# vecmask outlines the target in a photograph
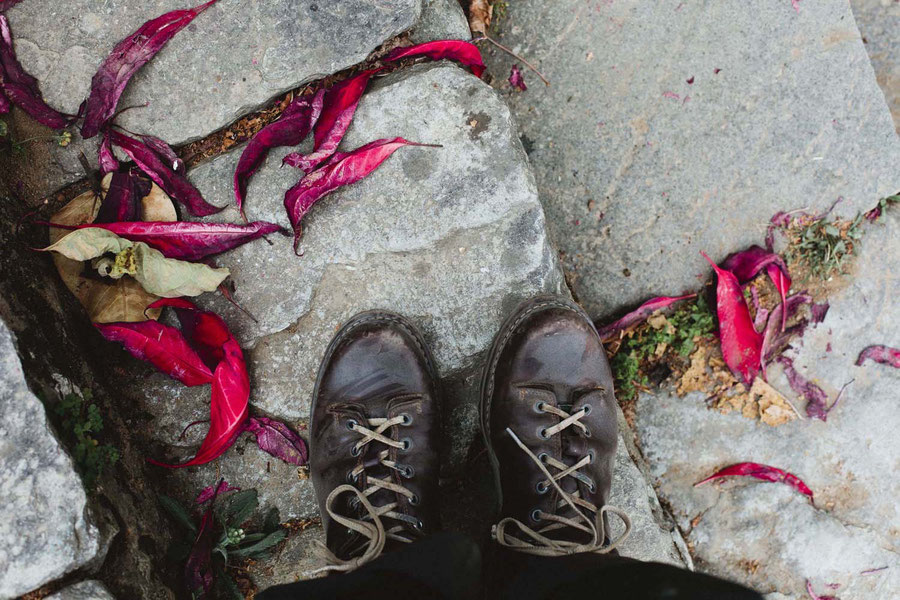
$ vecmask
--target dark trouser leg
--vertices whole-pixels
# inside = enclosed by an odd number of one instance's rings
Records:
[[[349,573],[331,575],[327,577],[273,587],[256,596],[258,600],[378,599],[387,598],[394,600],[450,600],[474,598],[479,594],[481,570],[481,555],[478,546],[466,536],[454,533],[441,533],[383,554],[375,560]]]
[[[484,574],[490,598],[517,600],[595,599],[600,600],[762,600],[759,594],[732,582],[659,563],[649,563],[614,555],[580,554],[562,557],[540,557],[502,549],[496,552],[494,567]]]

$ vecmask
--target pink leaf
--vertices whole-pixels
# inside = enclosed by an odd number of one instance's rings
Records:
[[[616,321],[603,327],[599,328],[598,333],[603,341],[614,339],[620,332],[646,320],[651,315],[656,311],[667,307],[676,302],[687,299],[696,297],[696,294],[690,294],[677,297],[657,297],[647,301],[637,308]]]
[[[382,139],[371,142],[348,153],[336,153],[323,165],[303,178],[285,193],[284,204],[294,231],[294,249],[296,254],[302,232],[301,221],[315,203],[323,197],[342,186],[361,180],[383,163],[391,154],[401,147],[409,145],[418,146],[428,146],[398,138]]]
[[[837,600],[835,597],[830,595],[826,596],[821,596],[816,594],[813,589],[811,582],[808,579],[806,582],[806,588],[811,600]]]
[[[752,279],[764,268],[781,296],[783,303],[791,284],[787,266],[779,255],[769,252],[758,246],[754,245],[744,251],[730,255],[723,263],[723,267],[733,273],[742,284]],[[786,324],[782,321],[782,330]]]
[[[786,270],[773,263],[766,266],[766,271],[780,295],[783,305],[785,301],[786,296],[791,284],[791,280],[786,274]],[[785,329],[787,313],[785,310],[782,314],[782,320],[781,327],[782,331]]]
[[[807,401],[806,409],[806,413],[808,417],[824,421],[827,421],[827,417],[830,410],[828,407],[828,396],[819,386],[811,382],[797,372],[794,367],[792,358],[781,356],[778,360],[784,367],[785,375],[792,389]]]
[[[113,172],[119,170],[119,163],[112,151],[110,139],[108,135],[104,133],[101,143],[98,150],[98,161],[101,173],[104,175],[109,172]]]
[[[197,535],[192,545],[191,550],[185,565],[185,574],[191,593],[192,597],[207,597],[213,583],[212,558],[212,552],[215,545],[215,514],[213,510],[218,489],[213,495],[211,502],[201,519]]]
[[[139,219],[141,214],[141,199],[149,193],[151,188],[150,182],[128,171],[113,173],[107,192],[101,204],[96,218],[93,223],[100,225],[108,223],[123,221],[133,221]]]
[[[45,103],[40,92],[37,80],[23,69],[16,56],[8,20],[5,15],[0,14],[0,96],[5,96],[7,102],[3,103],[8,108],[8,101],[18,106],[38,122],[53,129],[63,129],[71,123],[72,118],[57,111]]]
[[[167,143],[159,138],[149,135],[141,135],[140,138],[143,143],[155,153],[166,164],[176,173],[180,173],[184,172],[186,167],[184,163]]]
[[[403,58],[413,56],[426,56],[434,60],[448,59],[457,61],[469,67],[475,76],[480,78],[485,69],[479,49],[472,42],[453,40],[439,40],[420,44],[408,47],[395,49],[384,58],[384,62],[391,62]]]
[[[91,90],[86,104],[82,135],[85,139],[93,137],[114,116],[117,104],[131,77],[145,64],[176,34],[191,22],[194,18],[218,0],[211,0],[195,8],[174,10],[144,23],[140,28],[117,44],[92,78]]]
[[[218,484],[205,487],[198,495],[195,500],[195,504],[202,504],[211,500],[222,494],[232,491],[240,491],[241,488],[231,486],[223,478]]]
[[[900,368],[900,349],[890,347],[882,345],[871,345],[864,349],[859,355],[855,365],[860,366],[868,359],[872,360],[879,363],[889,365],[895,368]]]
[[[783,322],[792,317],[800,305],[811,302],[811,296],[805,294],[796,294],[787,298],[772,311],[767,320],[761,347],[761,366],[765,378],[766,372],[766,366],[776,354],[782,351],[786,345],[792,338],[803,334],[808,323],[804,320],[787,330],[781,328]]]
[[[234,191],[237,205],[243,216],[243,207],[249,180],[262,163],[271,148],[281,146],[292,146],[301,143],[319,118],[323,104],[324,92],[320,92],[311,97],[305,96],[295,98],[279,119],[260,130],[250,141],[239,159],[233,178]]]
[[[527,86],[517,64],[513,64],[508,80],[511,86],[520,90],[521,91],[527,91]]]
[[[305,441],[282,422],[264,417],[251,417],[248,423],[246,429],[255,435],[259,448],[287,463],[298,465],[305,465],[308,457],[307,447]]]
[[[364,71],[353,77],[337,83],[325,93],[321,115],[315,124],[314,137],[314,151],[307,156],[295,152],[288,155],[283,159],[283,164],[287,164],[308,172],[333,155],[351,122],[363,93],[372,75],[381,69],[374,69]]]
[[[244,224],[185,222],[149,222],[133,221],[129,222],[94,223],[78,226],[65,226],[51,223],[47,225],[68,229],[80,229],[94,227],[100,227],[128,240],[145,243],[161,252],[167,257],[181,260],[196,261],[232,249],[250,241],[275,232],[286,233],[279,225],[261,221]]]
[[[749,476],[760,480],[786,484],[813,500],[813,492],[804,482],[794,475],[781,469],[764,464],[749,462],[744,462],[732,465],[721,470],[694,485],[695,487],[716,479],[731,476]]]
[[[163,373],[189,386],[194,386],[210,383],[213,379],[213,373],[194,350],[188,344],[178,329],[152,320],[129,323],[123,322],[101,324],[93,324],[107,340],[120,343],[135,357],[151,364]]]
[[[755,329],[739,283],[734,274],[718,267],[705,253],[701,252],[716,272],[718,281],[717,286],[717,311],[721,349],[726,363],[734,374],[749,387],[760,369],[762,338]]]
[[[198,216],[207,216],[223,210],[206,202],[199,191],[181,173],[177,173],[174,169],[164,162],[155,151],[142,142],[114,130],[109,130],[109,134],[112,144],[120,148],[137,163],[141,170],[160,186],[171,198],[185,205],[192,214]]]

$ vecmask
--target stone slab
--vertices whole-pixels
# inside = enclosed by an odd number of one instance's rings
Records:
[[[878,83],[884,93],[889,108],[892,114],[896,130],[900,134],[900,40],[897,33],[900,29],[900,3],[893,0],[851,0],[851,6],[864,43],[872,63]]]
[[[422,0],[422,11],[419,21],[410,32],[410,40],[414,43],[421,43],[434,40],[449,39],[470,39],[471,35],[466,17],[458,0]]]
[[[118,122],[128,129],[155,135],[174,145],[197,139],[222,127],[282,92],[361,62],[376,46],[416,24],[421,10],[420,0],[344,0],[335,3],[316,0],[293,0],[286,2],[219,0],[180,32],[133,78],[119,106],[150,103],[148,107],[123,113]],[[170,10],[185,7],[185,0],[112,0],[100,3],[90,0],[69,0],[63,3],[39,0],[19,4],[7,12],[13,31],[16,49],[23,66],[41,82],[42,93],[51,105],[73,114],[89,91],[91,77],[115,44],[148,20]]]
[[[57,592],[51,595],[46,597],[46,600],[115,600],[113,595],[111,595],[102,582],[95,580],[87,580],[68,586]]]
[[[854,364],[861,349],[875,343],[900,348],[900,307],[896,302],[900,289],[894,258],[900,255],[900,213],[889,209],[883,221],[867,227],[850,283],[830,298],[830,308],[824,321],[810,330],[790,353],[799,372],[823,388],[832,400],[843,385],[853,381],[827,421],[795,420],[775,428],[733,414],[725,415],[707,409],[701,393],[680,399],[665,392],[642,395],[637,405],[636,427],[640,446],[651,467],[659,495],[672,510],[701,568],[744,581],[759,588],[804,598],[806,578],[816,583],[841,583],[836,595],[843,599],[887,597],[900,586],[900,521],[896,500],[900,492],[900,480],[896,477],[900,443],[896,434],[900,421],[896,408],[900,395],[900,371],[871,362],[859,367]],[[815,506],[785,486],[736,479],[719,486],[692,488],[693,484],[726,465],[745,460],[781,467],[803,479],[815,493]],[[779,366],[769,368],[770,382],[803,410],[803,402],[793,394]],[[865,575],[860,572],[887,565],[890,569]]]
[[[100,535],[87,505],[87,497],[69,456],[61,447],[48,423],[43,404],[28,388],[12,336],[5,323],[0,320],[0,412],[3,416],[0,426],[0,502],[5,516],[0,522],[0,598],[13,598],[39,587],[72,571],[102,559]]]
[[[485,54],[497,88],[502,90],[517,117],[549,221],[551,238],[559,247],[572,290],[593,316],[605,316],[656,295],[673,295],[696,288],[708,271],[700,249],[719,261],[732,251],[763,240],[766,222],[774,212],[808,206],[821,211],[843,196],[835,215],[852,215],[900,189],[900,145],[846,0],[799,3],[796,12],[788,0],[680,2],[526,0],[511,3],[495,34],[502,43],[537,64],[552,85],[547,88],[528,70],[522,70],[530,88],[525,93],[512,90],[506,81],[513,58],[489,48]]]

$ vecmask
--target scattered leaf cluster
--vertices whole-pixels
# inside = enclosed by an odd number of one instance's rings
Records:
[[[117,462],[120,456],[118,450],[113,446],[101,443],[98,438],[103,429],[103,420],[97,405],[93,403],[90,390],[85,390],[82,395],[71,393],[62,398],[53,410],[60,419],[63,436],[69,438],[71,451],[76,467],[88,489],[93,489],[97,480],[106,470]]]

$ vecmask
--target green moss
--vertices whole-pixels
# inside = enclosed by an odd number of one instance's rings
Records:
[[[100,475],[109,467],[115,464],[119,458],[119,451],[112,446],[99,443],[97,437],[103,429],[103,421],[99,409],[92,401],[90,390],[86,390],[83,397],[73,393],[66,396],[55,406],[54,411],[61,418],[62,435],[68,439],[69,445],[76,467],[88,489],[92,489]]]

